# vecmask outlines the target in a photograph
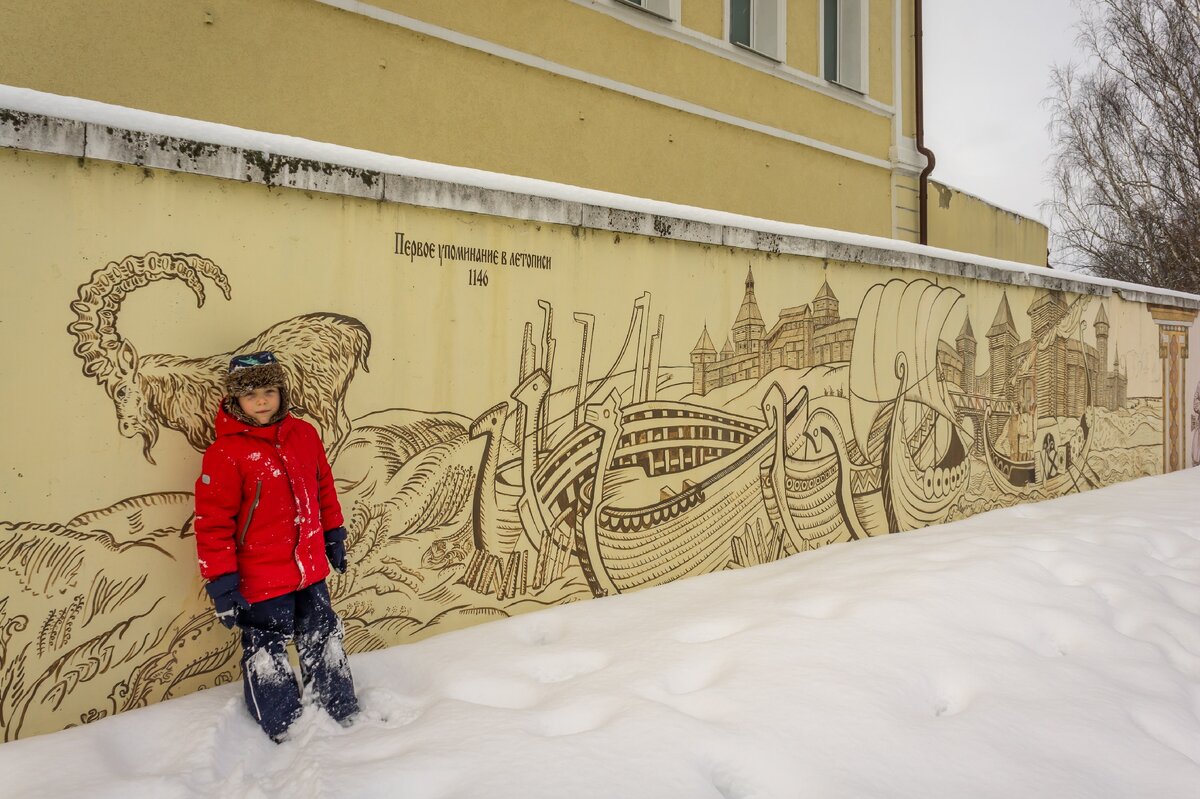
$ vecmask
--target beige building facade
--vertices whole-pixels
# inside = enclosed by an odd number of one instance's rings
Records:
[[[916,242],[919,229],[919,176],[927,161],[917,150],[916,20],[913,0],[524,0],[380,0],[370,3],[335,0],[177,0],[120,0],[99,5],[83,0],[15,0],[0,7],[0,84],[400,156],[770,219]],[[929,186],[929,245],[1045,266],[1046,227],[948,187]]]

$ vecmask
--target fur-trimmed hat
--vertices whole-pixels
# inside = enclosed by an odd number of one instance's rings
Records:
[[[250,393],[256,389],[274,387],[279,388],[280,398],[280,406],[278,411],[267,424],[272,424],[282,419],[289,409],[289,400],[286,375],[273,352],[264,351],[234,356],[230,362],[225,381],[227,395],[224,409],[231,415],[248,424],[257,425],[256,421],[242,412],[237,399]]]

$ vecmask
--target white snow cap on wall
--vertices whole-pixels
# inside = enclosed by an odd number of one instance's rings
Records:
[[[901,253],[978,266],[1014,274],[1016,283],[1037,282],[1048,279],[1143,294],[1182,299],[1200,304],[1200,296],[1075,273],[1058,272],[1042,267],[911,243],[900,240],[760,218],[596,190],[554,182],[396,156],[295,137],[174,116],[0,84],[0,109],[140,132],[393,175],[409,177],[689,221],[702,224]]]

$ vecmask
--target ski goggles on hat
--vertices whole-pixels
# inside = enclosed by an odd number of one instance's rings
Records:
[[[230,361],[229,370],[231,372],[244,368],[277,364],[277,361],[273,353],[269,351],[262,351],[260,352],[236,356]]]

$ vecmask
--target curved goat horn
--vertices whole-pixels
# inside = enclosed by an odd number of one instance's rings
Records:
[[[154,281],[174,278],[184,281],[197,297],[197,306],[201,308],[206,300],[202,277],[207,277],[215,283],[228,300],[231,296],[228,279],[213,261],[194,254],[164,254],[150,252],[142,256],[128,256],[119,261],[110,262],[94,272],[88,282],[80,286],[77,299],[69,304],[77,319],[67,326],[67,331],[77,340],[72,351],[83,360],[83,373],[93,378],[111,394],[114,389],[117,372],[115,353],[123,341],[116,327],[117,315],[125,298],[129,293]]]

